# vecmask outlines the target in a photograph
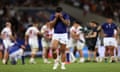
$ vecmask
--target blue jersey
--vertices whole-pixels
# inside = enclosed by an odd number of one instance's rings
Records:
[[[108,35],[105,37],[113,37],[114,35],[114,30],[118,28],[117,27],[116,24],[112,23],[113,24],[104,23],[102,26],[102,27],[104,34]]]
[[[10,54],[18,50],[19,50],[21,45],[17,43],[14,44],[14,45],[8,48],[8,50],[9,54]]]
[[[67,27],[58,17],[58,19],[54,27],[54,33],[67,33]],[[69,16],[65,13],[62,13],[63,17],[65,20],[69,20]],[[52,14],[50,18],[50,21],[54,20],[55,16],[55,14]]]

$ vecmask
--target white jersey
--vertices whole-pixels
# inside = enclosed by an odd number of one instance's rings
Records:
[[[10,37],[12,34],[12,32],[10,28],[9,27],[5,27],[1,32],[1,34],[3,37],[3,39],[9,39],[10,41]]]
[[[41,29],[41,34],[42,32],[43,36],[52,37],[53,33],[53,28],[51,31],[45,24]]]
[[[39,30],[37,28],[32,26],[33,27],[29,27],[26,32],[26,33],[24,34],[29,36],[29,39],[37,39],[37,34],[38,36]]]
[[[26,32],[26,35],[28,35],[28,42],[31,48],[39,48],[38,39],[38,35],[39,31],[36,27],[32,26],[33,27],[29,27]]]
[[[73,26],[70,28],[70,32],[73,32],[79,35],[80,39],[81,40],[86,41],[84,39],[84,35],[81,30],[83,28],[80,26],[76,28]],[[72,37],[71,36],[71,38],[72,38]]]
[[[1,32],[1,34],[3,38],[3,42],[5,49],[8,49],[8,47],[12,46],[14,43],[13,44],[10,38],[10,37],[12,34],[12,32],[10,28],[9,27],[5,27]]]

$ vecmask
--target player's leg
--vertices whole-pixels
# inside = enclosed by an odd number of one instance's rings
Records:
[[[43,52],[43,59],[44,63],[50,63],[52,62],[48,61],[48,57],[49,49],[49,43],[43,39],[42,38],[42,42]]]
[[[114,48],[115,50],[114,46],[111,46],[110,49],[110,62],[114,62],[112,61],[116,62],[114,60]]]
[[[35,59],[36,54],[38,50],[38,48],[31,48],[31,54],[30,63],[35,64],[36,64]]]
[[[92,48],[93,56],[94,59],[93,62],[97,62],[96,59],[96,50],[95,52],[96,41],[93,40],[92,42],[93,42]]]
[[[86,62],[90,62],[91,61],[91,57],[92,51],[91,50],[91,46],[88,46],[88,58]]]
[[[70,62],[70,50],[68,46],[66,48],[66,64],[69,64]]]
[[[115,62],[114,52],[115,48],[116,42],[115,38],[111,38],[111,44],[110,49],[110,53],[111,59],[110,57],[110,62]]]
[[[109,38],[104,38],[103,41],[105,49],[105,58],[104,56],[105,62],[107,62],[109,54],[110,46],[109,47],[110,43],[109,45],[110,41]]]
[[[95,46],[93,46],[93,50],[91,51],[93,51],[93,55],[94,59],[93,62],[97,62],[96,59],[96,55]]]
[[[85,59],[84,60],[83,50],[82,49],[84,48],[84,44],[79,42],[77,42],[77,48],[79,52],[80,56],[80,61],[78,62],[83,63]]]
[[[118,62],[118,48],[116,47],[114,51],[115,61]]]
[[[65,55],[66,48],[66,44],[61,44],[60,52],[61,58],[61,63],[62,61],[61,65],[61,69],[66,69],[65,66],[66,54]]]
[[[44,63],[48,63],[48,64],[52,62],[48,61],[48,60],[49,48],[44,48],[44,55],[43,60],[44,58]]]
[[[59,41],[54,39],[53,41],[52,39],[52,54],[54,61],[53,71],[54,70],[56,70],[59,64],[59,60],[57,59],[58,55],[57,50],[59,43]]]
[[[3,46],[4,45],[0,44],[0,60],[2,60],[3,56]]]
[[[38,51],[39,46],[38,41],[39,40],[31,40],[29,43],[29,44],[31,48],[31,54],[30,63],[35,64],[36,64],[35,59],[36,54]]]
[[[2,50],[0,50],[0,60],[1,60],[3,55]]]
[[[22,64],[25,64],[25,60],[24,53],[24,49],[20,48],[17,53],[17,55],[21,57],[21,60]]]
[[[8,51],[9,43],[11,43],[7,40],[3,40],[4,47],[6,48],[4,50],[3,61],[2,60],[3,64],[7,64],[8,58]]]

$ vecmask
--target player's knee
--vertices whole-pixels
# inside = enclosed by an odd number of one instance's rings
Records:
[[[61,48],[60,51],[61,53],[65,53],[66,49],[65,51],[65,48]]]

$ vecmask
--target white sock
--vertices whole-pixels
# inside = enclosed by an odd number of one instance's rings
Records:
[[[31,62],[34,61],[34,58],[31,58],[30,60]]]
[[[63,62],[62,61],[61,66],[65,66],[65,63]]]
[[[71,59],[75,60],[76,59],[74,55],[73,56],[73,52],[70,52],[70,55]]]
[[[49,60],[45,58],[44,57],[44,62],[47,62]]]

